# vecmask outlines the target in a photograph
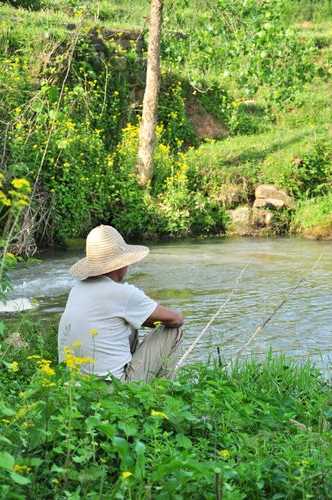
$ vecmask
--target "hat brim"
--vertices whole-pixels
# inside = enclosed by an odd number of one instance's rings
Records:
[[[102,262],[91,261],[88,257],[81,259],[70,268],[70,273],[75,277],[81,280],[102,275],[122,268],[140,261],[146,257],[149,252],[149,248],[142,245],[126,245],[125,252],[120,256],[102,260]]]

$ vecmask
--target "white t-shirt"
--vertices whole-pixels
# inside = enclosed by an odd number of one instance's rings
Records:
[[[118,283],[107,277],[104,276],[81,281],[72,288],[68,298],[65,310],[60,320],[58,335],[58,346],[59,362],[64,361],[64,350],[67,346],[76,356],[92,358],[94,362],[82,364],[80,369],[84,373],[93,373],[99,376],[104,377],[111,373],[115,377],[121,378],[124,372],[124,367],[131,359],[129,339],[130,334],[141,326],[157,307],[157,303],[145,295],[143,291],[127,283]]]

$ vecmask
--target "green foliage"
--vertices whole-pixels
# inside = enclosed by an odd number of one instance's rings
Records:
[[[190,2],[176,1],[166,5],[162,45],[162,73],[158,128],[153,178],[148,190],[142,190],[136,179],[137,127],[139,123],[145,74],[144,62],[147,37],[144,22],[150,3],[127,0],[121,3],[101,1],[97,6],[86,1],[42,0],[42,9],[34,11],[1,6],[5,21],[0,23],[1,68],[0,89],[2,97],[0,147],[3,154],[6,187],[14,177],[29,179],[33,190],[30,217],[34,225],[32,232],[39,245],[82,236],[97,223],[112,223],[131,238],[166,236],[177,237],[190,234],[220,234],[227,225],[226,208],[234,208],[239,203],[251,203],[256,182],[272,182],[287,188],[299,199],[328,193],[330,183],[328,153],[314,150],[294,127],[309,130],[307,119],[320,128],[319,116],[329,121],[327,101],[331,93],[321,97],[305,84],[316,74],[315,86],[328,79],[332,70],[328,31],[288,24],[293,7],[285,0],[270,0],[266,2],[221,0],[207,7],[201,0]],[[219,153],[221,149],[229,150],[230,139],[193,152],[190,148],[202,143],[190,118],[192,110],[208,120],[211,115],[219,122],[222,137],[237,135],[233,143],[242,150],[233,159]],[[105,27],[115,25],[144,28],[144,41],[124,43],[120,36],[111,39]],[[2,209],[1,228],[9,227],[8,208]],[[293,141],[299,143],[293,156],[287,144]],[[303,162],[297,166],[292,162],[297,156]],[[266,151],[261,147],[260,140],[266,140]],[[248,148],[250,134],[255,146]],[[189,148],[187,159],[181,156]]]
[[[307,232],[308,235],[319,238],[330,237],[332,228],[332,193],[326,194],[328,195],[313,198],[308,200],[304,200],[299,203],[292,222],[293,230],[300,232]]]
[[[207,9],[198,10],[192,16],[196,16],[193,28],[174,37],[173,24],[187,28],[190,18],[181,1],[174,2],[166,15],[166,32],[164,36],[163,57],[171,67],[182,67],[183,74],[188,75],[191,83],[196,87],[203,81],[220,80],[220,75],[224,82],[233,82],[240,90],[242,96],[253,97],[261,86],[268,86],[270,100],[282,101],[292,99],[304,82],[310,80],[314,73],[313,59],[314,49],[310,42],[304,43],[299,38],[295,29],[288,26],[283,15],[287,2],[283,0],[273,0],[265,2],[235,0],[221,0]],[[169,24],[172,28],[167,31]]]
[[[305,198],[311,198],[316,196],[320,196],[327,193],[332,188],[332,150],[330,145],[323,142],[318,142],[313,145],[313,149],[304,155],[303,159],[297,165],[297,171],[295,175],[300,193]]]
[[[175,381],[158,379],[147,385],[143,383],[122,384],[114,380],[110,386],[92,376],[81,376],[70,363],[67,369],[55,366],[55,332],[45,324],[39,332],[37,327],[26,320],[20,326],[15,326],[16,334],[3,333],[0,356],[1,367],[0,388],[1,399],[0,410],[1,441],[0,458],[1,496],[8,498],[28,497],[43,498],[49,496],[57,498],[70,497],[145,498],[148,493],[153,498],[215,498],[219,491],[225,499],[242,498],[286,497],[294,500],[305,495],[329,498],[332,491],[331,475],[331,389],[310,365],[296,366],[282,358],[269,358],[262,364],[252,362],[234,367],[228,374],[223,367],[197,365],[184,368]]]
[[[269,165],[269,171],[266,172],[268,180],[270,178],[280,186],[285,188],[298,199],[304,200],[323,195],[330,191],[332,179],[332,167],[331,146],[324,140],[319,140],[302,150],[298,147],[298,153],[288,157],[283,167],[278,170],[274,164]]]
[[[192,124],[186,111],[186,98],[189,91],[189,85],[177,80],[166,74],[162,84],[158,108],[158,117],[163,126],[163,131],[161,135],[161,140],[166,144],[170,146],[173,151],[178,151],[189,145],[197,144],[197,139],[194,132]]]

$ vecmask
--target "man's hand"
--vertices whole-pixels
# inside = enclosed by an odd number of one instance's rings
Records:
[[[160,323],[168,327],[173,328],[178,328],[182,326],[184,322],[184,318],[181,314],[160,305],[158,305],[154,311],[150,316],[145,322],[142,326],[154,327],[156,323]]]

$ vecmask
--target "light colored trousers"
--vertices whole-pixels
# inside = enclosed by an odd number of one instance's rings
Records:
[[[176,352],[183,336],[183,331],[179,328],[170,328],[163,326],[159,326],[143,337],[142,343],[139,343],[137,330],[130,337],[130,345],[132,356],[130,363],[126,366],[124,376],[120,379],[125,382],[136,381],[141,380],[147,382],[156,377],[165,377],[170,378],[173,372],[176,360]]]

